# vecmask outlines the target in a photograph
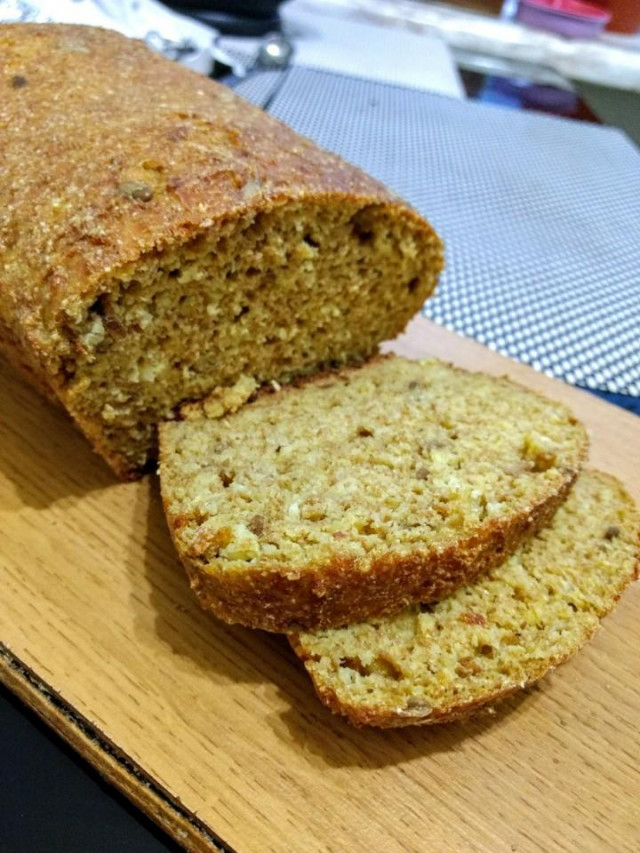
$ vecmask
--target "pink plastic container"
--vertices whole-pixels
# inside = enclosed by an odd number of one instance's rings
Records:
[[[604,28],[611,18],[610,13],[592,4],[578,0],[520,0],[516,20],[534,27],[555,32],[569,38],[592,38],[597,36]]]

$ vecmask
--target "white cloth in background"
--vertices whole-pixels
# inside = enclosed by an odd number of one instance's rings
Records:
[[[281,7],[283,29],[296,46],[292,64],[441,94],[457,98],[465,98],[464,90],[449,48],[444,41],[436,36],[399,29],[390,30],[357,17],[350,11],[312,0],[291,0]],[[260,40],[235,37],[222,37],[220,44],[230,51],[252,56],[255,52]]]
[[[50,22],[84,24],[116,30],[127,36],[142,39],[151,47],[169,57],[197,71],[208,73],[212,66],[211,46],[217,35],[217,31],[193,19],[176,13],[155,0],[0,0],[0,22]]]

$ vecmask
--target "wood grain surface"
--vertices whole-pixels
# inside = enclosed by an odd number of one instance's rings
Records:
[[[282,638],[217,623],[197,608],[166,532],[155,477],[131,485],[118,482],[61,413],[41,399],[4,365],[0,366],[0,677],[108,777],[191,850],[216,850],[219,844],[238,853],[425,851],[435,853],[525,853],[529,851],[637,851],[640,837],[640,743],[639,586],[634,585],[587,649],[532,690],[503,704],[497,713],[468,723],[393,731],[355,730],[317,703],[305,673]],[[619,476],[640,500],[640,419],[519,365],[419,318],[393,347],[410,356],[436,355],[468,368],[508,375],[569,403],[591,430],[593,464]]]

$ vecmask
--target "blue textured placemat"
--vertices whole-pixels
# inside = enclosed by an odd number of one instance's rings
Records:
[[[269,111],[319,143],[339,153],[388,184],[429,219],[446,241],[447,267],[437,295],[423,309],[427,317],[545,372],[585,388],[640,397],[640,153],[620,131],[551,117],[451,99],[429,93],[302,68],[291,69]],[[241,84],[240,93],[260,103],[269,81],[256,79]]]

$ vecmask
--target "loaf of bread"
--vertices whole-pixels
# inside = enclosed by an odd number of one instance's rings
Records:
[[[528,686],[575,653],[596,632],[601,618],[611,611],[624,588],[638,575],[640,519],[631,499],[614,477],[586,471],[578,479],[566,503],[558,511],[550,526],[487,576],[435,604],[411,606],[393,618],[337,629],[291,635],[292,645],[305,664],[321,700],[335,712],[345,715],[355,724],[386,727],[441,723],[466,716]]]
[[[242,100],[225,87],[170,62],[114,32],[74,25],[0,25],[0,349],[43,391],[61,402],[98,450],[121,476],[135,476],[154,453],[157,422],[171,417],[178,404],[234,383],[243,373],[260,381],[306,374],[325,364],[356,362],[373,354],[381,341],[398,334],[434,288],[443,263],[442,244],[426,222],[379,183]]]
[[[438,599],[503,559],[554,514],[577,474],[588,447],[585,431],[566,408],[509,381],[456,369],[433,359],[421,363],[398,357],[379,358],[361,367],[323,375],[272,393],[261,393],[256,400],[219,420],[221,411],[236,407],[253,386],[238,387],[236,401],[216,398],[188,410],[186,420],[164,423],[160,428],[160,473],[162,494],[172,536],[202,606],[224,620],[275,631],[287,630],[294,624],[310,627],[342,625],[399,610],[410,602]]]

